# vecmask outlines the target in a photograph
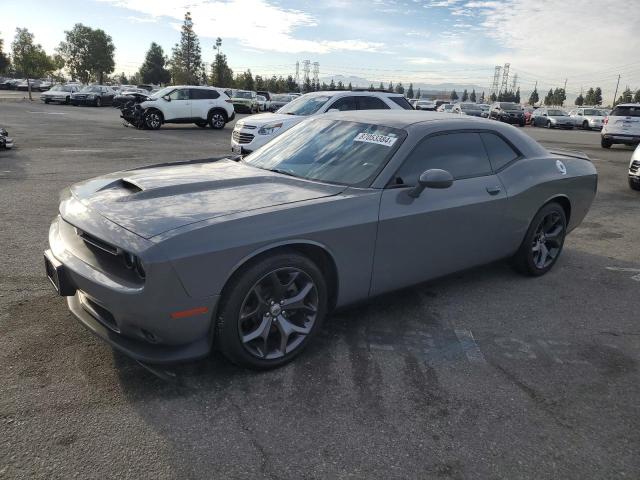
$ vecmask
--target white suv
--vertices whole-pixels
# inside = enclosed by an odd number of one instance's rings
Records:
[[[325,91],[308,93],[297,98],[282,107],[275,113],[266,113],[250,116],[237,121],[232,133],[231,144],[232,151],[239,154],[250,153],[268,142],[285,131],[312,115],[320,115],[329,111],[367,110],[374,109],[400,109],[413,110],[411,105],[402,94],[364,90],[356,91]]]
[[[605,119],[601,134],[601,146],[604,148],[610,148],[613,144],[620,143],[630,145],[634,145],[640,143],[640,103],[626,103],[622,104],[618,104],[613,110]]]
[[[143,117],[145,126],[150,129],[159,129],[163,123],[194,123],[198,126],[204,128],[208,125],[215,129],[223,129],[226,123],[232,120],[235,116],[234,108],[230,99],[223,89],[201,86],[172,86],[164,88],[153,94],[145,101],[139,104],[144,111]]]

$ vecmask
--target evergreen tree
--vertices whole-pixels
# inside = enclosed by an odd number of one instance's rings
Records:
[[[352,84],[350,81],[347,87],[348,90],[351,91],[353,90]]]
[[[330,82],[328,90],[333,91],[336,89],[335,81],[334,83],[333,77]]]
[[[308,77],[306,78],[305,79],[302,88],[302,93],[307,93],[311,91],[312,91],[312,87],[310,79]]]
[[[452,90],[450,97],[451,101],[459,100],[458,99],[459,97],[456,91],[457,90]]]
[[[601,105],[602,103],[602,91],[600,87],[596,87],[594,91],[594,105]]]
[[[537,91],[537,86],[532,92],[530,95],[528,103],[532,106],[536,104],[539,100],[539,95]]]
[[[140,77],[144,83],[157,84],[157,85],[169,83],[172,74],[164,67],[167,61],[162,47],[153,41],[150,47],[146,54],[144,62],[140,69]]]
[[[582,106],[584,103],[584,98],[581,92],[580,95],[577,97],[576,98],[574,104],[578,106]]]
[[[519,104],[521,100],[520,88],[518,87],[515,93],[514,98],[514,102]]]
[[[497,99],[497,97],[494,91],[490,96],[490,100],[491,102],[495,102]]]
[[[462,102],[466,102],[469,98],[469,96],[467,90],[468,89],[464,89],[462,96]]]
[[[265,89],[265,84],[264,80],[261,75],[256,75],[254,78],[255,87],[256,91],[261,91]]]
[[[548,106],[554,105],[554,94],[553,89],[550,89],[544,100],[544,104]]]
[[[555,105],[562,106],[565,99],[566,99],[566,95],[564,89],[560,88],[556,88],[553,93],[553,101],[554,101],[553,105]]]
[[[289,75],[286,80],[286,91],[289,92],[298,92],[299,90],[298,85],[297,85],[293,76]]]
[[[210,82],[214,86],[225,88],[232,88],[234,85],[234,74],[232,69],[228,66],[227,57],[218,51],[211,66]]]
[[[255,84],[254,79],[252,73],[250,69],[247,69],[244,73],[242,77],[242,84],[240,88],[251,91],[255,90]]]
[[[323,81],[321,87],[321,91],[325,91],[329,90],[329,87],[325,81]]]
[[[477,101],[475,89],[473,89],[469,97],[469,99],[470,101],[475,103]]]
[[[418,90],[417,90],[415,98],[418,99],[422,98],[421,97],[421,90],[419,87]]]
[[[372,82],[369,87],[370,90],[374,90],[374,86]]]
[[[480,98],[480,103],[485,103],[485,92],[483,91]]]
[[[190,12],[186,12],[183,24],[181,30],[181,36],[180,43],[175,45],[172,54],[171,63],[171,73],[174,83],[192,85],[198,84],[202,75],[203,66],[201,56],[201,51],[198,38],[193,29],[193,22]]]
[[[640,89],[636,90],[633,101],[636,103],[640,103]]]
[[[385,87],[384,86],[382,82],[381,81],[378,88],[381,90],[384,90]]]
[[[10,60],[8,56],[3,51],[3,41],[1,37],[0,39],[0,74],[4,73],[9,70],[10,64]]]
[[[414,84],[410,83],[407,92],[407,98],[413,99],[414,98],[414,94],[413,85]]]
[[[595,105],[595,92],[593,88],[589,88],[586,95],[584,99],[584,104],[587,105],[592,106],[590,105]]]
[[[395,92],[400,94],[404,94],[404,88],[401,82],[397,84],[395,88]]]
[[[340,80],[339,80],[336,87],[337,90],[344,90],[344,85],[342,81]]]
[[[394,86],[392,82],[389,82],[388,89],[389,92],[393,92],[394,90]]]
[[[629,87],[627,86],[618,99],[616,103],[616,104],[623,103],[628,103],[632,102],[633,98],[633,93]]]

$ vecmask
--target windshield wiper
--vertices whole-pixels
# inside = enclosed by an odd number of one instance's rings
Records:
[[[272,172],[281,174],[294,177],[298,177],[298,176],[289,171],[288,171],[275,168],[273,169],[267,169]]]

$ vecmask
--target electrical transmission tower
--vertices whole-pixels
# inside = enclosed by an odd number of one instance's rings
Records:
[[[302,63],[302,71],[303,75],[302,84],[305,85],[309,82],[310,78],[309,76],[310,74],[310,60],[303,60]]]
[[[517,87],[518,74],[516,72],[513,77],[512,86],[512,91],[515,92]]]
[[[313,80],[312,78],[313,85],[315,85],[319,84],[319,62],[313,62],[312,67],[313,65],[313,71],[312,76],[313,74]]]
[[[295,82],[298,86],[300,84],[299,77],[299,68],[300,66],[299,61],[296,61],[295,76]]]
[[[503,68],[502,77],[502,82],[501,87],[499,92],[506,92],[508,88],[508,84],[509,74],[510,63],[505,63]]]
[[[493,93],[498,94],[498,85],[500,77],[501,67],[502,66],[495,66],[494,75],[491,90],[492,95]]]

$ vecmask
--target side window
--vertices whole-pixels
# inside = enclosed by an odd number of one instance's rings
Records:
[[[339,99],[327,108],[330,109],[337,109],[343,111],[356,110],[356,103],[354,97],[344,97]]]
[[[405,97],[401,96],[391,96],[393,97],[388,97],[389,99],[398,105],[402,108],[406,110],[413,110],[413,108],[411,104]]]
[[[188,100],[189,98],[189,91],[186,89],[177,89],[170,93],[169,96],[172,100]]]
[[[481,133],[480,135],[487,151],[491,165],[495,172],[510,162],[519,157],[519,154],[507,143],[500,137],[492,133]]]
[[[459,179],[486,175],[491,173],[491,166],[479,133],[456,133],[442,134],[427,138],[420,143],[409,155],[396,175],[396,183],[403,183],[409,185],[415,185],[419,176],[428,169],[443,169],[449,171],[455,179]]]
[[[217,91],[209,89],[190,89],[190,98],[194,100],[215,99],[219,97],[219,93]]]
[[[360,96],[356,97],[358,106],[358,110],[381,109],[391,109],[384,101],[377,97],[367,96]]]

